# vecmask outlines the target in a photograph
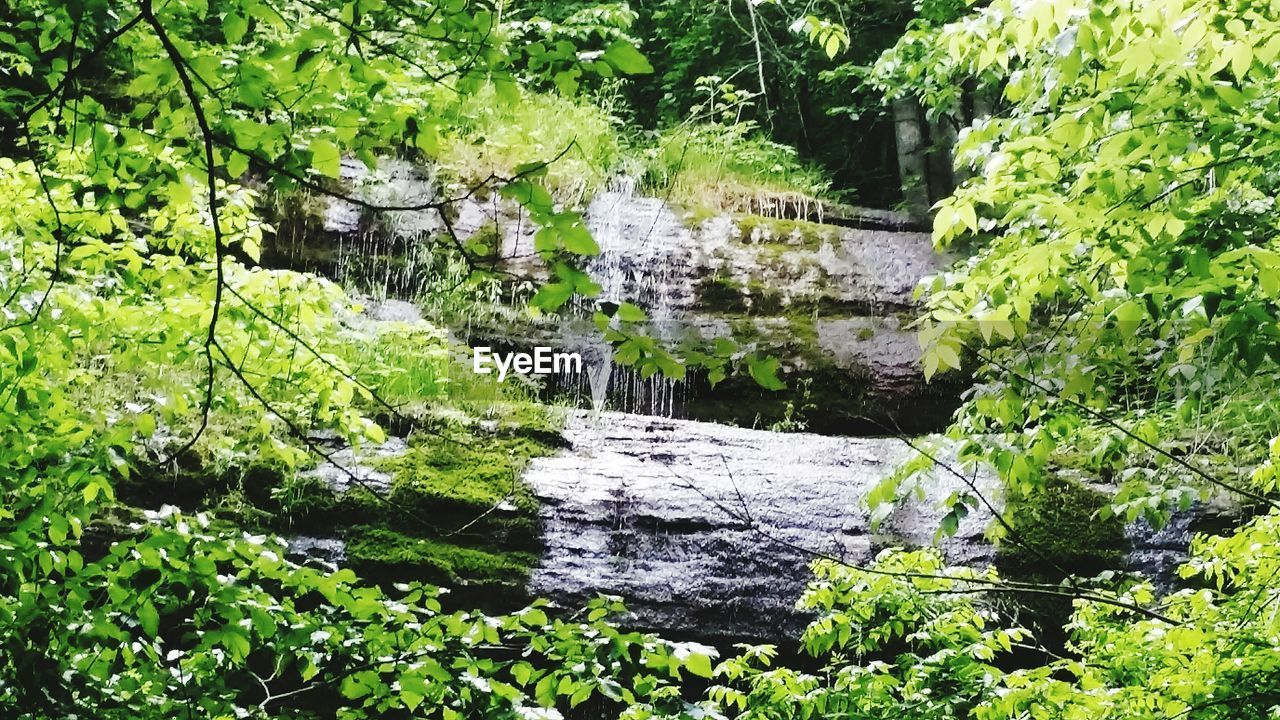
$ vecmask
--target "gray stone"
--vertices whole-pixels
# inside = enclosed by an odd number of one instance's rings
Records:
[[[365,309],[365,314],[374,321],[383,322],[419,323],[423,320],[421,310],[414,304],[402,300],[390,299],[383,299],[371,303]]]
[[[286,546],[286,557],[290,560],[297,562],[318,562],[334,568],[341,566],[346,561],[346,549],[345,542],[339,538],[296,535],[285,538]]]
[[[339,444],[329,453],[327,459],[303,473],[318,478],[339,495],[357,488],[362,488],[384,496],[391,488],[393,477],[372,467],[380,459],[402,455],[407,451],[407,442],[402,438],[392,436],[379,445],[358,449]]]
[[[558,456],[534,460],[524,477],[541,502],[546,556],[531,578],[531,591],[571,606],[599,592],[621,595],[630,604],[636,626],[716,639],[780,639],[796,635],[805,620],[793,607],[810,575],[808,564],[817,553],[865,564],[886,546],[930,545],[943,514],[940,502],[961,483],[944,480],[927,489],[925,497],[898,510],[872,534],[863,500],[866,492],[911,454],[900,440],[773,433],[704,423],[609,413],[572,415],[565,432],[572,448]],[[963,520],[959,532],[940,546],[953,562],[985,565],[994,557],[994,549],[981,538],[988,517],[976,512]]]

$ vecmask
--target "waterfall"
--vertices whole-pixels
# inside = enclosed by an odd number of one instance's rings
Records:
[[[290,200],[295,206],[281,210],[286,220],[275,243],[276,264],[319,273],[376,300],[417,297],[442,271],[442,256],[423,240],[439,233],[441,224],[434,210],[371,213],[358,203],[300,192]],[[353,195],[368,204],[379,206],[420,206],[438,199],[438,183],[432,171],[404,161],[385,159],[373,170],[357,160],[349,158],[342,161],[341,178],[350,184]]]
[[[580,303],[579,310],[588,315],[602,302],[630,302],[643,308],[650,318],[649,331],[663,341],[679,340],[678,311],[690,301],[690,289],[686,287],[692,240],[689,232],[661,199],[637,197],[635,179],[621,175],[594,197],[583,217],[601,251],[588,265],[588,273],[602,287],[598,297]],[[577,397],[589,397],[597,413],[607,402],[612,410],[635,414],[677,417],[683,408],[685,383],[666,378],[660,373],[644,379],[634,368],[614,365],[610,348],[599,341],[584,357],[590,365],[578,382]]]

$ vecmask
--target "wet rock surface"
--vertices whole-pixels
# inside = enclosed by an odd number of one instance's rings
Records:
[[[767,393],[749,378],[731,377],[713,388],[695,377],[685,384],[643,377],[608,362],[609,348],[594,345],[590,331],[571,337],[558,319],[540,326],[503,325],[478,328],[470,340],[518,349],[534,343],[583,349],[589,369],[574,380],[582,404],[637,413],[575,413],[564,430],[568,449],[533,461],[523,478],[540,503],[542,554],[528,590],[572,608],[599,592],[622,595],[635,613],[632,625],[719,642],[793,639],[806,621],[795,609],[815,552],[863,564],[885,547],[931,545],[943,514],[941,501],[961,486],[944,475],[872,533],[863,500],[867,491],[912,454],[900,439],[840,435],[929,432],[946,424],[963,383],[925,385],[917,363],[918,348],[910,324],[915,283],[948,263],[933,253],[927,233],[903,215],[844,208],[837,214],[793,213],[816,222],[727,215],[698,221],[664,200],[638,196],[625,181],[594,198],[584,217],[602,250],[589,269],[602,288],[601,296],[576,308],[582,325],[599,300],[641,304],[663,338],[735,336],[745,345],[782,360],[787,391]],[[434,210],[378,215],[348,202],[312,199],[314,207],[293,209],[267,261],[322,272],[373,296],[412,298],[436,278],[442,220]],[[1128,526],[1113,548],[1127,569],[1144,573],[1169,590],[1193,532],[1227,528],[1240,517],[1235,509],[1211,503],[1178,515],[1159,533],[1139,522]],[[545,273],[532,250],[535,228],[517,208],[501,200],[456,202],[453,225],[463,239],[492,231],[496,253],[515,274],[535,278]],[[441,192],[431,174],[404,164],[386,164],[375,171],[344,161],[343,176],[371,204],[410,206],[437,200]],[[380,494],[392,489],[391,475],[370,466],[407,451],[403,441],[395,439],[358,455],[335,445],[333,460],[312,471],[339,495],[363,485]],[[982,536],[991,516],[975,511],[941,547],[950,562],[982,566],[997,560],[996,551]],[[349,326],[367,333],[383,322],[420,323],[418,310],[405,301],[372,302]],[[352,549],[331,537],[295,537],[290,553],[340,564],[349,561]],[[746,426],[804,428],[827,435],[771,432],[652,415],[679,416]],[[978,479],[999,507],[991,479]]]
[[[337,494],[343,494],[359,488],[381,495],[390,491],[392,483],[391,475],[374,467],[382,459],[403,455],[407,450],[407,443],[403,438],[391,437],[381,444],[360,450],[342,444],[331,436],[321,436],[312,440],[318,444],[328,443],[333,449],[324,460],[302,474],[316,477]]]
[[[914,312],[915,283],[948,263],[933,252],[928,233],[904,214],[807,202],[793,213],[790,204],[758,209],[771,217],[743,214],[703,217],[671,200],[640,195],[633,180],[620,176],[584,208],[583,218],[601,250],[587,268],[602,290],[596,298],[578,299],[567,314],[583,322],[564,322],[564,315],[533,322],[519,304],[548,273],[535,248],[536,226],[519,206],[495,196],[464,196],[440,208],[377,213],[368,206],[415,208],[434,203],[456,191],[442,187],[430,169],[385,159],[373,170],[350,158],[342,164],[342,181],[367,206],[328,197],[295,197],[282,208],[276,237],[264,250],[265,263],[321,272],[374,298],[412,298],[444,282],[457,283],[441,249],[459,241],[491,249],[513,304],[486,319],[456,318],[450,330],[467,343],[517,350],[537,343],[603,357],[588,319],[600,303],[632,302],[646,310],[655,336],[672,343],[734,334],[746,348],[780,359],[787,390],[764,393],[745,375],[713,387],[696,371],[683,383],[639,377],[629,367],[595,367],[575,378],[552,380],[547,395],[572,394],[583,405],[598,407],[602,384],[609,409],[764,427],[783,422],[817,432],[848,435],[899,429],[920,433],[942,428],[956,404],[958,386],[925,383],[912,354],[914,337],[904,326]]]
[[[704,298],[704,305],[715,310],[717,305],[737,305],[767,313],[795,308],[834,314],[876,315],[913,309],[913,290],[920,279],[941,269],[945,260],[934,253],[929,233],[906,230],[854,228],[765,218],[722,216],[699,224],[691,233],[698,251],[694,273],[705,281],[720,282],[718,298]]]
[[[1217,495],[1206,501],[1199,502],[1187,510],[1173,513],[1168,522],[1157,531],[1146,521],[1141,519],[1125,527],[1125,535],[1130,544],[1125,569],[1151,579],[1161,592],[1169,592],[1179,587],[1178,567],[1186,561],[1191,540],[1195,534],[1226,534],[1248,519],[1253,511],[1226,496]]]
[[[780,642],[796,639],[806,620],[794,607],[811,575],[808,564],[817,555],[865,565],[886,547],[932,547],[948,495],[966,485],[945,473],[921,484],[921,495],[900,507],[873,533],[864,500],[867,492],[914,452],[897,438],[844,438],[801,433],[777,433],[698,422],[612,413],[582,413],[572,415],[564,431],[571,447],[558,455],[533,461],[523,477],[541,503],[544,555],[530,579],[530,594],[549,597],[570,608],[599,593],[622,595],[634,614],[634,626],[721,643],[758,640]],[[1223,530],[1240,521],[1239,507],[1216,501],[1179,514],[1158,533],[1141,521],[1125,528],[1119,570],[1143,574],[1165,592],[1177,586],[1176,568],[1185,558],[1192,532]],[[972,512],[940,546],[949,563],[980,567],[999,563],[997,549],[983,537],[992,515],[986,510]],[[1003,508],[994,477],[979,475],[972,481],[996,508]]]
[[[816,432],[845,435],[900,429],[911,433],[940,429],[955,408],[959,386],[945,383],[925,384],[919,367],[914,332],[905,326],[914,312],[913,288],[921,278],[939,270],[948,260],[934,254],[928,234],[894,213],[844,208],[839,225],[741,215],[723,215],[702,220],[661,199],[636,195],[633,185],[623,181],[596,196],[583,215],[601,250],[587,269],[602,288],[598,297],[581,303],[577,314],[585,318],[601,302],[633,302],[646,310],[653,334],[673,344],[695,338],[735,337],[741,345],[779,359],[789,388],[780,392],[765,392],[748,377],[734,377],[714,388],[697,371],[681,384],[659,378],[638,379],[629,368],[596,369],[552,388],[557,394],[567,389],[583,401],[600,397],[598,382],[607,381],[607,407],[616,410],[754,426],[793,423]],[[527,219],[501,203],[463,203],[456,226],[463,235],[497,227],[506,266],[520,276],[541,276],[534,251],[534,228]],[[516,322],[474,331],[473,344],[518,346],[533,341],[596,356],[579,324],[558,317],[553,325],[529,326]]]
[[[809,575],[808,565],[815,552],[864,563],[885,547],[930,544],[943,512],[936,506],[953,488],[938,484],[925,499],[897,512],[873,535],[862,500],[867,490],[910,454],[901,440],[774,433],[695,422],[608,413],[596,416],[584,412],[571,418],[564,432],[572,447],[566,453],[533,461],[524,478],[541,503],[545,555],[531,577],[531,591],[570,606],[599,592],[622,595],[633,609],[636,626],[719,640],[795,638],[805,619],[793,608]],[[995,554],[981,538],[986,519],[976,512],[965,520],[956,536],[943,543],[944,552],[955,563],[987,564]]]

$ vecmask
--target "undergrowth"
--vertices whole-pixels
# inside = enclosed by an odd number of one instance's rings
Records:
[[[606,184],[612,172],[623,160],[624,136],[617,119],[597,105],[551,94],[522,91],[515,98],[499,97],[497,91],[489,87],[453,105],[449,121],[454,130],[442,146],[437,160],[447,173],[466,183],[475,183],[492,175],[511,176],[524,164],[534,162],[550,162],[544,181],[558,201],[571,205],[581,205]]]
[[[769,140],[750,122],[693,122],[645,133],[626,130],[621,120],[611,112],[608,98],[569,98],[553,94],[522,91],[515,97],[501,97],[491,87],[453,106],[451,124],[454,129],[435,158],[446,174],[465,184],[479,182],[492,174],[511,175],[528,162],[552,161],[542,179],[556,200],[570,206],[583,206],[615,176],[635,176],[643,192],[668,198],[688,208],[701,211],[757,213],[775,216],[815,213],[822,198],[829,197],[831,181],[823,171],[800,160],[795,149]]]
[[[793,148],[767,140],[748,123],[723,124],[703,123],[677,126],[660,133],[652,145],[644,150],[646,189],[690,208],[726,212],[758,213],[763,215],[808,214],[829,191],[831,182],[820,170],[801,161]]]

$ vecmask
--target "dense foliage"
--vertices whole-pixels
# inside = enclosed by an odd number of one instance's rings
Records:
[[[1126,600],[1161,617],[1144,617],[1081,603],[1070,625],[1072,656],[1013,676],[975,712],[980,717],[1266,717],[1276,708],[1276,488],[1271,458],[1279,426],[1269,395],[1276,382],[1276,279],[1277,79],[1280,21],[1273,3],[1137,0],[1119,2],[1035,3],[995,2],[950,25],[914,28],[878,63],[876,79],[890,93],[918,92],[937,114],[954,113],[967,82],[995,88],[1004,96],[999,111],[962,131],[956,159],[972,176],[936,213],[935,238],[942,247],[966,247],[973,256],[924,288],[929,311],[920,324],[927,373],[971,366],[978,378],[950,434],[964,460],[995,468],[1010,502],[1043,492],[1051,478],[1068,472],[1115,481],[1120,489],[1104,512],[1160,524],[1174,511],[1208,500],[1251,506],[1263,515],[1232,536],[1201,540],[1183,575],[1192,586],[1162,598],[1141,583],[1123,590]],[[982,501],[970,495],[953,498],[959,517]],[[1017,544],[1016,527],[997,526],[992,533]],[[880,490],[881,500],[908,489],[891,484]]]
[[[973,10],[931,2],[870,72],[864,66],[905,25],[907,8],[887,2],[842,18],[840,4],[741,3],[531,4],[309,0],[128,3],[23,0],[0,11],[0,439],[0,712],[11,718],[328,717],[555,718],[577,710],[629,718],[1265,718],[1280,709],[1280,514],[1276,509],[1280,419],[1266,396],[1280,379],[1277,248],[1280,9],[1265,0],[997,0]],[[374,413],[395,414],[387,401],[445,395],[445,355],[432,328],[373,338],[350,332],[351,297],[318,276],[258,267],[269,197],[342,195],[343,167],[392,154],[434,163],[442,172],[441,195],[406,208],[345,196],[369,210],[437,211],[446,229],[437,238],[469,275],[484,263],[448,223],[458,199],[489,194],[519,203],[538,227],[535,246],[549,273],[530,300],[536,312],[554,312],[598,288],[581,266],[598,248],[574,208],[621,169],[726,210],[754,192],[823,193],[827,180],[779,142],[828,129],[816,109],[861,116],[873,92],[920,97],[938,118],[958,118],[975,90],[1000,96],[998,111],[962,131],[957,157],[969,180],[935,214],[936,241],[969,256],[923,289],[927,313],[920,326],[926,372],[972,369],[977,380],[948,435],[963,463],[994,467],[1010,505],[1037,496],[1065,473],[1119,482],[1104,512],[1160,524],[1179,508],[1225,497],[1257,513],[1225,537],[1198,537],[1173,593],[1115,574],[1051,583],[944,565],[935,551],[887,551],[865,569],[824,559],[801,604],[816,615],[801,641],[819,669],[776,666],[776,649],[750,646],[716,664],[714,650],[617,629],[618,601],[600,598],[577,614],[556,616],[540,602],[504,616],[444,609],[441,590],[423,585],[372,586],[354,574],[288,562],[282,543],[206,515],[166,510],[122,519],[114,495],[125,480],[161,467],[266,465],[296,470],[327,454],[312,438],[325,430],[358,447],[384,439]],[[677,356],[643,333],[644,311],[625,303],[594,318],[621,358],[649,374],[703,365],[714,378],[739,370],[773,387],[777,362],[743,354],[729,341]],[[1012,620],[1002,600],[1030,595],[1073,601],[1063,647]],[[872,505],[883,509],[935,472],[965,471],[922,461],[877,490]],[[641,106],[681,123],[641,142],[618,130]],[[987,499],[976,490],[955,496],[943,532]],[[996,522],[990,534],[1008,544],[1035,543],[1012,523]],[[657,69],[655,86],[626,84]]]
[[[6,81],[0,100],[3,135],[3,327],[0,549],[0,704],[6,717],[241,717],[322,708],[327,716],[360,717],[430,709],[432,716],[511,716],[601,696],[624,702],[656,692],[684,666],[705,667],[707,654],[646,637],[621,634],[601,621],[617,609],[601,603],[582,621],[551,621],[538,607],[504,618],[441,611],[432,588],[406,587],[391,595],[360,582],[349,572],[327,573],[286,562],[277,542],[170,510],[106,528],[117,481],[157,465],[263,463],[289,468],[310,462],[309,433],[328,427],[355,444],[383,438],[367,415],[376,399],[349,369],[341,319],[351,303],[335,285],[312,276],[253,267],[268,226],[260,220],[261,194],[300,188],[330,194],[345,153],[376,163],[374,152],[434,152],[444,139],[440,124],[452,108],[439,99],[485,91],[519,95],[506,44],[492,11],[459,3],[423,8],[365,3],[150,3],[23,3],[8,8],[1,39]],[[508,187],[544,214],[550,254],[589,250],[575,215],[552,209],[528,182]],[[562,47],[554,57],[558,73],[587,64],[599,71],[645,70],[642,57],[621,43],[588,61]]]

